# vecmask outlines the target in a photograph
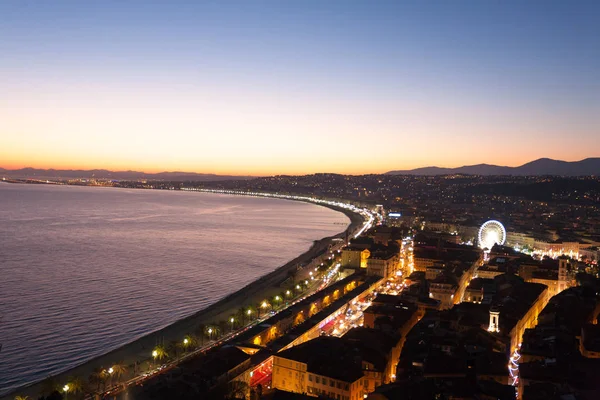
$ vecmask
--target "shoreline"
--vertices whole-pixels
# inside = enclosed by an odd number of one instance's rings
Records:
[[[277,294],[281,291],[281,285],[288,277],[288,272],[294,270],[299,264],[305,266],[326,252],[330,244],[337,238],[342,238],[358,230],[366,221],[362,215],[342,207],[305,200],[287,198],[287,200],[302,201],[325,207],[342,213],[348,217],[350,221],[346,228],[340,233],[313,241],[309,249],[283,265],[251,282],[238,290],[218,300],[204,309],[199,310],[164,327],[148,333],[132,341],[66,370],[49,376],[59,382],[67,381],[67,377],[78,376],[85,382],[96,367],[107,368],[118,362],[129,365],[147,355],[146,359],[150,358],[150,350],[160,341],[167,343],[172,340],[180,340],[187,334],[195,332],[198,326],[202,324],[216,323],[220,320],[225,320],[242,306],[253,305],[272,295]],[[0,399],[5,400],[11,399],[16,395],[28,395],[37,398],[44,385],[46,378],[40,381],[25,385],[3,394]]]

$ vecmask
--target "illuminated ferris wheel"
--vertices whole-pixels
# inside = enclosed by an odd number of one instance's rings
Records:
[[[485,248],[490,249],[496,244],[503,245],[506,240],[506,231],[503,225],[499,221],[495,220],[489,220],[482,225],[479,230],[478,237],[478,243],[480,248],[485,249]]]

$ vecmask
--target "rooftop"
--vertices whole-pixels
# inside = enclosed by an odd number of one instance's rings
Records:
[[[342,338],[321,336],[314,339],[276,354],[279,357],[307,364],[307,371],[309,372],[350,383],[354,382],[363,376],[362,361],[367,361],[375,364],[375,368],[381,371],[385,368],[385,359],[374,352],[358,343]]]

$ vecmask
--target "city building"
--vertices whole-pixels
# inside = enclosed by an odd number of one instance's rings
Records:
[[[372,252],[367,260],[367,275],[373,275],[383,277],[389,277],[395,275],[399,267],[399,253],[397,248],[391,248],[393,249]]]
[[[278,389],[296,393],[300,393],[315,397],[322,396],[342,400],[358,400],[363,399],[365,394],[370,393],[383,383],[386,364],[386,357],[354,341],[333,337],[323,336],[281,352],[273,356],[273,364],[272,387]]]

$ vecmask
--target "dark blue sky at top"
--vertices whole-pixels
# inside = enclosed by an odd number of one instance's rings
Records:
[[[497,77],[499,81],[512,78],[524,84],[531,80],[551,83],[556,78],[572,84],[589,84],[598,77],[600,64],[600,2],[542,1],[421,1],[415,2],[385,1],[203,1],[42,1],[21,0],[0,2],[2,46],[5,57],[4,65],[34,69],[48,65],[93,67],[95,62],[121,63],[150,61],[149,69],[172,66],[177,69],[230,69],[259,75],[359,78],[376,85],[395,78],[397,71],[405,72],[409,77],[423,74],[434,80]]]

